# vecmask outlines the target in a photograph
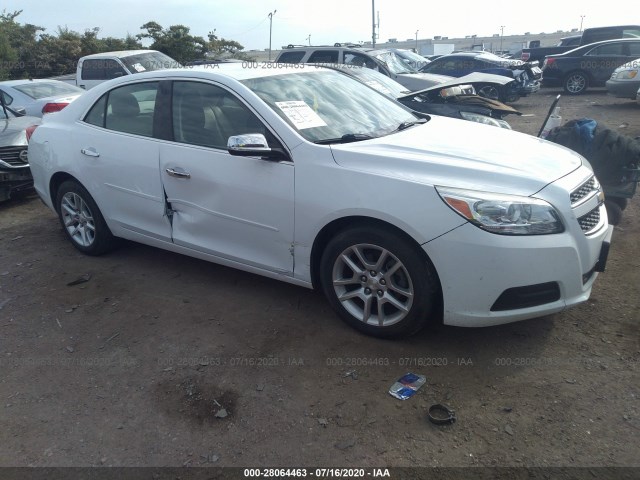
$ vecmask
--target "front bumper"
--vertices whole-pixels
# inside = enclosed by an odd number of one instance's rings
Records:
[[[24,168],[17,168],[8,170],[0,169],[0,201],[8,200],[12,194],[22,191],[30,189],[33,187],[33,180],[29,167]]]
[[[534,93],[538,92],[540,89],[541,84],[540,81],[535,81],[529,82],[525,84],[520,86],[517,91],[521,96],[525,96]]]
[[[611,80],[611,79],[606,82],[607,93],[615,97],[620,98],[636,99],[638,90],[640,87],[640,80],[636,81],[625,81]]]
[[[598,264],[606,247],[602,246],[611,236],[611,227],[607,225],[606,212],[601,204],[602,223],[597,231],[588,236],[568,230],[560,234],[536,236],[505,236],[488,233],[470,224],[466,224],[422,246],[432,260],[440,277],[443,299],[443,320],[445,324],[468,327],[490,326],[552,314],[585,301],[589,298],[592,286],[597,276]],[[540,287],[551,285],[559,291],[556,297],[547,296],[546,303],[533,301],[534,307],[521,303],[521,308],[503,308],[505,295],[513,300],[513,292],[530,296],[540,295]],[[546,292],[537,298],[545,299]]]

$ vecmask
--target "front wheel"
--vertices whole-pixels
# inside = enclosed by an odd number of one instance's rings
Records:
[[[418,251],[418,247],[400,236],[382,229],[367,227],[360,227],[344,231],[336,236],[326,247],[321,260],[320,277],[323,290],[334,310],[351,326],[369,335],[386,338],[405,336],[415,333],[425,326],[433,312],[439,283],[434,269],[428,260]]]
[[[579,71],[569,73],[565,78],[564,83],[564,91],[571,95],[576,95],[584,93],[586,91],[589,82],[586,74]]]
[[[82,252],[91,255],[99,255],[113,249],[116,244],[116,240],[111,233],[96,203],[86,189],[76,181],[68,180],[61,184],[56,196],[56,206],[61,224],[68,238],[75,247]]]
[[[494,85],[482,85],[477,88],[477,93],[479,96],[493,100],[502,101],[503,97],[501,89]]]

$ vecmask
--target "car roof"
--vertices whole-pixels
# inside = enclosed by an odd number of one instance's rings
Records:
[[[248,79],[300,73],[309,73],[320,70],[328,70],[321,67],[314,65],[295,64],[295,68],[291,68],[291,65],[286,65],[279,67],[272,63],[273,67],[265,68],[252,67],[252,62],[246,63],[226,63],[210,65],[201,65],[182,67],[184,68],[158,70],[138,73],[135,75],[119,77],[117,80],[111,80],[112,84],[133,82],[143,78],[166,77],[190,77],[203,79],[214,75],[222,75],[240,81]]]
[[[26,84],[35,83],[60,83],[71,86],[70,84],[53,79],[19,79],[21,80],[16,80],[0,81],[0,85],[8,87],[13,87]]]
[[[106,56],[121,58],[135,55],[153,52],[157,52],[156,50],[144,49],[139,49],[137,50],[113,51],[109,52],[105,52],[88,55],[82,58],[88,59],[99,58]]]

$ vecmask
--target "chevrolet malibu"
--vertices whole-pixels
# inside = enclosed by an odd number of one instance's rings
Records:
[[[37,194],[57,214],[71,244],[86,254],[97,255],[112,249],[121,237],[303,286],[322,290],[337,313],[350,325],[370,335],[389,337],[414,334],[431,319],[458,326],[487,326],[551,314],[587,300],[598,272],[603,271],[611,235],[600,186],[587,162],[576,153],[534,137],[475,123],[436,116],[420,116],[353,79],[332,70],[305,67],[260,69],[231,64],[217,68],[149,72],[100,84],[55,115],[47,116],[30,138],[29,157]]]

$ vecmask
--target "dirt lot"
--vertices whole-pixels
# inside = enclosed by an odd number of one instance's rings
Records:
[[[0,466],[360,466],[640,466],[640,390],[638,381],[640,352],[640,195],[631,203],[615,231],[607,272],[599,277],[589,302],[557,315],[494,328],[470,329],[444,327],[405,341],[385,341],[364,337],[340,322],[319,293],[141,245],[129,244],[99,259],[81,255],[66,239],[55,216],[34,197],[0,204]],[[592,117],[634,137],[640,135],[640,105],[596,92],[576,98],[562,97],[562,118]],[[509,120],[517,130],[536,133],[556,90],[545,90],[514,105],[529,116]],[[386,393],[390,385],[408,370],[428,376],[418,395],[402,403]],[[444,402],[456,410],[458,422],[451,426],[434,426],[426,418],[428,405]]]

